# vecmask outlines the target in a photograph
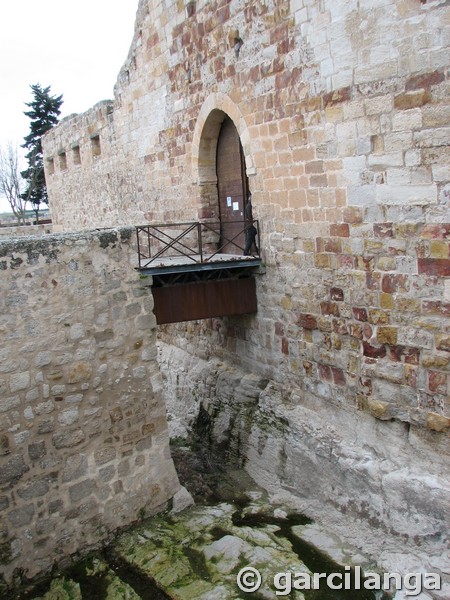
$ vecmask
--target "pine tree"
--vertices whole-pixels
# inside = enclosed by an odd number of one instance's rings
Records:
[[[48,199],[44,171],[42,145],[42,136],[58,122],[58,117],[60,113],[60,107],[63,101],[61,96],[50,96],[50,86],[43,88],[38,84],[30,86],[33,93],[33,101],[25,104],[32,110],[23,113],[31,119],[30,132],[24,139],[25,143],[21,146],[29,150],[25,157],[28,162],[28,167],[25,171],[21,172],[22,177],[27,181],[27,188],[22,197],[32,203],[38,220],[40,203],[48,204]]]

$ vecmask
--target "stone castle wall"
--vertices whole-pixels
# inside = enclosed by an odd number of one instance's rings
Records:
[[[142,2],[139,7],[134,40],[116,86],[116,101],[101,103],[84,115],[74,116],[49,133],[45,140],[46,164],[67,152],[65,167],[47,175],[55,228],[68,229],[149,221],[177,221],[218,216],[214,151],[221,119],[226,112],[234,120],[243,144],[254,208],[262,228],[261,248],[267,271],[259,283],[259,317],[237,324],[225,322],[207,334],[212,352],[218,352],[270,374],[273,378],[295,383],[301,378],[306,394],[367,410],[379,418],[395,418],[437,430],[448,428],[450,277],[449,247],[450,223],[448,64],[449,8],[443,1],[395,0],[328,2],[266,0],[262,2]],[[76,143],[81,149],[81,163],[73,166],[69,150]],[[244,42],[237,53],[236,40]]]
[[[269,233],[308,223],[339,223],[352,218],[345,209],[351,206],[371,223],[389,220],[443,221],[448,198],[448,79],[448,8],[443,0],[309,1],[208,2],[140,1],[135,34],[128,58],[117,80],[114,101],[102,101],[85,114],[68,117],[45,138],[47,176],[55,225],[67,229],[152,219],[173,220],[197,215],[205,201],[205,179],[215,184],[213,126],[206,122],[211,112],[223,110],[233,118],[243,143],[255,206]],[[239,38],[243,43],[237,56],[234,43]]]
[[[215,154],[220,124],[225,114],[233,119],[242,141],[255,215],[261,222],[261,249],[266,271],[257,276],[258,315],[175,325],[160,329],[164,341],[204,360],[220,359],[283,386],[296,409],[287,412],[293,431],[303,431],[314,447],[314,426],[304,428],[303,406],[332,428],[337,450],[350,429],[372,422],[375,432],[413,430],[427,439],[422,466],[441,453],[449,427],[450,309],[449,31],[449,5],[445,0],[290,0],[187,2],[141,0],[130,54],[118,77],[114,102],[100,104],[84,115],[70,117],[45,137],[47,178],[54,225],[63,230],[128,223],[181,221],[218,217]],[[361,497],[368,478],[376,488],[380,472],[373,468],[358,474],[358,466],[334,461],[330,461],[344,478],[347,466],[360,484]],[[414,460],[415,446],[385,434],[390,453],[400,453],[407,465]],[[300,488],[303,480],[292,459],[288,485]],[[372,495],[365,515],[376,514],[377,494]],[[371,452],[377,458],[375,437],[370,438]],[[443,478],[432,481],[443,491]],[[355,451],[366,443],[358,438]]]
[[[46,235],[52,232],[52,226],[50,222],[45,224],[33,225],[26,225],[0,226],[0,238],[9,238],[25,236],[37,236]]]
[[[134,269],[135,253],[131,244],[133,230],[129,228],[89,233],[27,237],[0,241],[0,264],[2,285],[0,320],[2,347],[0,351],[0,505],[1,513],[0,570],[7,584],[38,575],[68,556],[107,539],[113,531],[161,508],[180,488],[169,451],[165,407],[161,392],[161,377],[156,359],[155,326],[152,297]]]

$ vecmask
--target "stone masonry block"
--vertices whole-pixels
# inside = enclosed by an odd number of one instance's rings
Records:
[[[450,335],[446,334],[437,334],[435,338],[436,349],[445,351],[450,352]]]
[[[385,419],[389,418],[389,403],[382,401],[378,401],[370,398],[367,402],[368,409],[373,416],[379,419]]]
[[[332,315],[338,317],[339,317],[340,313],[339,305],[337,303],[328,301],[322,301],[320,304],[321,313],[324,315]]]
[[[18,489],[18,494],[22,499],[29,500],[41,497],[47,494],[49,490],[49,482],[47,477],[41,477],[41,478],[29,482],[24,486]]]
[[[447,395],[447,382],[448,374],[442,371],[438,371],[430,370],[428,373],[428,388],[430,392],[435,393],[443,394]]]
[[[390,315],[391,315],[390,311],[369,308],[368,312],[368,316],[367,320],[372,324],[377,325],[386,325],[390,323]]]
[[[448,371],[450,366],[450,355],[446,353],[439,353],[435,352],[430,355],[423,355],[421,360],[421,364],[424,368],[439,369]]]
[[[30,443],[28,447],[28,453],[29,457],[33,462],[43,457],[47,452],[46,448],[46,444],[44,440],[34,442]]]
[[[10,389],[12,393],[23,390],[29,388],[31,380],[29,372],[23,372],[19,373],[10,375]]]
[[[62,411],[58,415],[58,421],[62,426],[66,426],[74,424],[79,418],[79,410],[76,406]]]
[[[80,429],[65,432],[64,430],[55,432],[53,436],[53,444],[57,449],[64,448],[72,448],[82,443],[85,439],[85,433]]]
[[[18,480],[30,469],[28,465],[26,465],[22,457],[18,455],[15,455],[6,462],[0,466],[0,484],[5,484],[13,482]]]
[[[446,78],[443,72],[436,70],[435,71],[412,76],[407,79],[405,86],[406,91],[419,90],[423,89],[426,90],[432,86],[440,83]]]
[[[450,223],[432,223],[430,224],[425,224],[422,228],[420,234],[422,238],[429,239],[446,239],[450,240]]]
[[[332,268],[333,266],[333,256],[330,254],[322,253],[318,253],[320,254],[315,254],[314,258],[315,266],[319,268]]]
[[[403,138],[397,135],[396,143],[394,139],[389,143],[387,141],[389,136],[385,136],[385,149],[388,151],[390,149],[395,151],[394,144],[397,143],[398,149],[402,148],[409,149],[406,143],[411,142],[412,136],[412,131],[422,128],[422,110],[418,109],[412,109],[400,112],[394,115],[392,121],[392,132],[403,132],[404,136]]]
[[[397,344],[397,339],[398,331],[396,327],[379,326],[377,330],[377,339],[379,343],[384,344],[388,344],[393,345]]]
[[[20,528],[30,524],[32,520],[35,513],[35,509],[34,505],[30,504],[16,509],[11,511],[8,515],[8,519],[14,528]]]
[[[300,314],[299,314],[296,321],[299,326],[309,330],[316,329],[317,327],[317,320],[315,316],[311,314],[306,313],[302,313]]]
[[[413,327],[404,326],[398,329],[398,344],[423,349],[431,350],[434,345],[434,336],[432,332]]]
[[[376,202],[383,204],[400,205],[410,206],[414,204],[424,206],[437,203],[437,188],[435,184],[427,185],[394,186],[378,185],[376,187],[375,194]]]
[[[434,413],[427,413],[426,420],[426,425],[428,429],[438,432],[442,432],[447,431],[450,427],[450,418]]]
[[[414,108],[423,106],[431,101],[431,95],[428,90],[422,89],[417,89],[419,90],[408,91],[398,95],[394,97],[394,108],[401,110],[409,110]]]
[[[429,250],[430,258],[447,259],[449,258],[449,249],[450,247],[449,242],[440,240],[430,240]]]
[[[383,309],[390,309],[394,308],[395,304],[394,298],[392,294],[388,293],[380,293],[379,302],[380,300],[380,307]]]
[[[340,237],[344,237],[346,238],[350,236],[349,225],[348,223],[336,223],[330,225],[330,234],[331,236]]]
[[[109,447],[106,446],[99,448],[95,451],[94,455],[95,457],[95,461],[97,465],[102,465],[108,463],[116,458],[116,449],[113,447]]]
[[[450,260],[441,258],[418,258],[418,270],[419,274],[423,274],[442,277],[450,277]]]
[[[86,498],[91,495],[94,491],[96,487],[95,480],[87,479],[68,488],[70,500],[74,503]]]
[[[76,455],[67,457],[64,467],[62,471],[62,481],[65,483],[75,480],[87,475],[88,467],[88,462],[86,454],[81,454],[77,453]]]
[[[67,381],[69,383],[76,383],[90,380],[93,371],[91,364],[85,363],[79,362],[81,363],[76,363],[72,365],[68,374]]]
[[[397,292],[408,292],[410,287],[410,279],[408,275],[404,274],[384,274],[382,277],[381,287],[383,292],[390,294]]]
[[[335,287],[330,288],[330,297],[332,301],[343,301],[344,299],[344,293],[343,289]]]
[[[368,316],[367,309],[363,307],[353,307],[353,315],[356,320],[364,322],[368,320]]]
[[[360,223],[363,221],[363,217],[360,208],[356,207],[349,207],[345,209],[344,210],[344,221],[345,223],[354,224]]]

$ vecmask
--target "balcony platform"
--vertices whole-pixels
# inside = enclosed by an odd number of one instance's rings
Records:
[[[236,243],[235,239],[226,239],[218,250],[208,253],[203,237],[213,234],[217,237],[218,224],[210,223],[182,223],[184,224],[152,225],[137,227],[139,262],[138,270],[142,278],[148,277],[154,300],[154,312],[158,324],[163,324],[217,317],[257,313],[256,285],[254,275],[259,269],[262,261],[259,254],[243,255],[244,249]],[[243,233],[248,225],[243,224]],[[240,253],[230,253],[231,249]]]

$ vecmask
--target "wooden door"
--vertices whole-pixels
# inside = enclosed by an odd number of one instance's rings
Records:
[[[244,212],[246,203],[248,186],[245,171],[245,161],[238,133],[231,118],[226,117],[222,124],[218,139],[216,165],[218,185],[219,208],[221,224],[221,252],[225,253],[243,255],[245,236],[241,233],[244,228]]]

